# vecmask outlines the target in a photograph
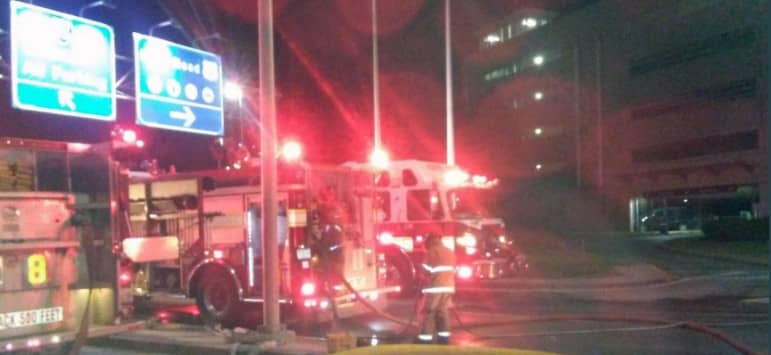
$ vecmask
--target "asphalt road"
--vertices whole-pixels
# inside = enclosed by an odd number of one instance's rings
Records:
[[[456,306],[462,326],[456,326],[452,343],[470,346],[492,346],[547,351],[569,354],[731,354],[740,352],[711,334],[684,328],[689,325],[706,326],[721,333],[759,353],[766,353],[769,348],[768,310],[749,307],[741,302],[747,298],[768,296],[768,268],[761,266],[678,254],[658,247],[663,237],[629,238],[595,237],[582,239],[582,247],[597,254],[610,254],[626,263],[651,263],[673,275],[669,282],[620,286],[595,286],[583,288],[553,286],[547,287],[529,287],[516,283],[497,282],[482,286],[471,292],[460,292],[456,298]],[[412,341],[416,331],[381,319],[371,314],[341,321],[335,325],[365,338],[377,333],[380,342],[404,343]],[[397,300],[387,310],[405,320],[415,314],[412,300]],[[322,338],[331,330],[331,323],[324,323],[296,329],[299,335]],[[178,319],[188,323],[197,323],[196,317],[188,314]],[[99,353],[112,348],[86,348],[85,353]],[[128,355],[142,353],[120,350],[115,351]]]

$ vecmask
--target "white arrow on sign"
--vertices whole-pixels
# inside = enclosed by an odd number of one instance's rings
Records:
[[[171,111],[169,114],[170,118],[175,119],[183,120],[185,121],[183,125],[187,128],[191,126],[195,122],[196,117],[193,111],[187,106],[183,106],[183,111]]]

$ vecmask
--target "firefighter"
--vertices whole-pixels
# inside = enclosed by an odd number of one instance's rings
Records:
[[[423,316],[423,323],[421,332],[418,336],[418,343],[433,343],[435,335],[438,344],[448,344],[450,335],[449,318],[449,309],[454,291],[454,285],[456,261],[454,252],[441,243],[441,237],[435,233],[430,233],[427,237],[426,244],[427,256],[423,267],[428,273],[428,279],[422,290],[423,298],[422,310]]]

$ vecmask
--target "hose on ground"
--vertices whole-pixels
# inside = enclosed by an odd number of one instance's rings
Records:
[[[693,322],[673,322],[664,320],[640,317],[620,316],[606,316],[586,315],[566,314],[564,315],[541,316],[522,318],[515,320],[509,320],[474,324],[473,328],[501,326],[524,322],[568,321],[593,321],[632,322],[659,325],[675,328],[680,328],[705,333],[727,344],[732,347],[740,353],[747,355],[754,355],[759,354],[751,349],[746,345],[734,340],[730,336],[723,332],[705,325]],[[470,330],[473,326],[468,326],[463,323],[457,310],[453,309],[453,312],[460,329],[472,335],[483,339],[496,338],[501,338],[497,337],[482,336]]]
[[[619,316],[604,316],[572,314],[543,316],[520,318],[522,319],[473,324],[473,328],[487,327],[509,325],[524,322],[569,321],[597,321],[630,322],[668,326],[705,333],[729,345],[743,355],[755,355],[759,354],[747,346],[733,339],[726,333],[699,323],[691,322],[673,322],[664,320],[641,317]],[[371,304],[338,272],[336,275],[347,289],[356,296],[356,300],[378,316],[390,321],[405,326],[400,335],[405,334],[414,324],[416,312],[413,312],[408,323],[396,316],[383,311]],[[455,307],[451,310],[460,329],[476,337],[487,338],[472,331],[470,326],[463,323],[459,313]],[[416,296],[415,309],[417,308],[420,298]]]

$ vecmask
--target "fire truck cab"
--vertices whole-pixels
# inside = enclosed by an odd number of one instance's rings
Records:
[[[415,160],[390,161],[388,167],[375,173],[374,183],[377,217],[377,232],[380,249],[388,255],[389,265],[388,278],[392,284],[412,285],[419,265],[425,256],[424,239],[429,232],[440,233],[444,245],[456,252],[458,266],[456,276],[463,280],[498,278],[508,274],[521,265],[521,255],[513,252],[511,237],[506,235],[503,220],[489,215],[483,195],[491,193],[497,181],[478,175],[471,176],[458,168],[439,163]],[[354,169],[364,171],[374,169],[368,164],[347,163]]]
[[[257,166],[237,170],[222,170],[152,176],[145,173],[131,175],[126,201],[127,229],[122,244],[122,253],[131,262],[126,264],[134,277],[133,291],[139,296],[163,292],[183,294],[195,299],[202,316],[212,322],[226,322],[238,315],[240,306],[250,303],[262,303],[262,274],[261,197],[260,172]],[[280,293],[282,307],[293,315],[315,314],[336,312],[341,318],[362,311],[352,293],[345,289],[337,277],[342,276],[362,295],[372,301],[384,299],[383,293],[398,291],[398,287],[385,287],[385,279],[379,269],[383,267],[383,257],[376,254],[371,191],[355,188],[357,179],[372,180],[364,174],[342,167],[313,167],[302,163],[279,164],[278,189],[279,210],[278,227],[281,284]]]

